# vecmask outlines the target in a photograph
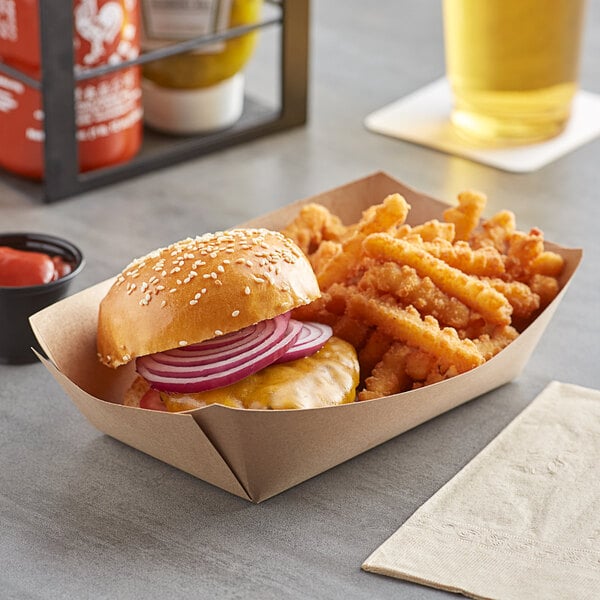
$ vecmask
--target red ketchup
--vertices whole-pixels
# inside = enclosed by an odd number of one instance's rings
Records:
[[[70,264],[59,256],[50,256],[42,252],[18,250],[7,246],[0,246],[0,286],[9,287],[16,287],[46,284],[70,273],[72,269]]]
[[[106,75],[79,82],[75,89],[76,120],[80,170],[85,171],[123,162],[133,157],[140,148],[142,133],[142,116],[140,74],[139,67],[128,67]],[[136,57],[139,53],[139,27],[138,0],[74,0],[74,47],[76,70],[83,70],[102,65],[119,63]],[[43,154],[44,132],[41,93],[8,75],[0,73],[0,167],[30,178],[41,179],[44,173]],[[0,60],[35,79],[40,78],[40,58],[38,0],[0,0]]]

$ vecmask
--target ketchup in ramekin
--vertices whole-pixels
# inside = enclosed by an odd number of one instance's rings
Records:
[[[66,275],[72,271],[72,264],[59,255],[50,255],[44,252],[29,250],[21,250],[7,246],[0,246],[0,286],[13,287],[37,285],[49,283]]]
[[[0,363],[11,364],[34,362],[36,357],[31,348],[41,351],[29,323],[29,317],[33,314],[66,296],[69,287],[73,279],[83,268],[84,261],[81,251],[69,241],[51,235],[34,233],[0,233]]]

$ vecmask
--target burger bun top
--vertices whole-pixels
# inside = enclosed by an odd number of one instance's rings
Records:
[[[280,233],[264,229],[248,229],[240,228],[183,240],[132,261],[116,279],[99,307],[97,342],[99,359],[103,364],[115,368],[131,361],[136,357],[192,344],[237,330],[311,302],[320,296],[319,286],[308,259],[292,241]]]

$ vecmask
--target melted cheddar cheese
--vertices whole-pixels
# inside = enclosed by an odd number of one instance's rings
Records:
[[[359,380],[359,366],[355,350],[350,344],[338,338],[331,337],[319,351],[310,356],[285,363],[272,365],[231,385],[216,389],[198,393],[180,394],[161,392],[161,398],[169,411],[174,412],[193,409],[215,403],[232,407],[256,409],[293,409],[322,407],[351,402],[355,400],[355,390]]]

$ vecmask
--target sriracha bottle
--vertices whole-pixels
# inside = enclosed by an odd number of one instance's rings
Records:
[[[142,111],[139,67],[128,67],[107,75],[80,82],[75,88],[76,121],[80,171],[85,171],[126,161],[136,154],[141,144],[142,128]],[[74,38],[75,70],[87,69],[105,64],[113,64],[134,58],[140,53],[138,0],[74,0]],[[0,73],[0,166],[15,173],[37,179],[44,178],[43,147],[44,138],[42,100],[40,92],[7,75]],[[0,60],[35,79],[40,79],[40,56],[38,0],[0,0]]]

